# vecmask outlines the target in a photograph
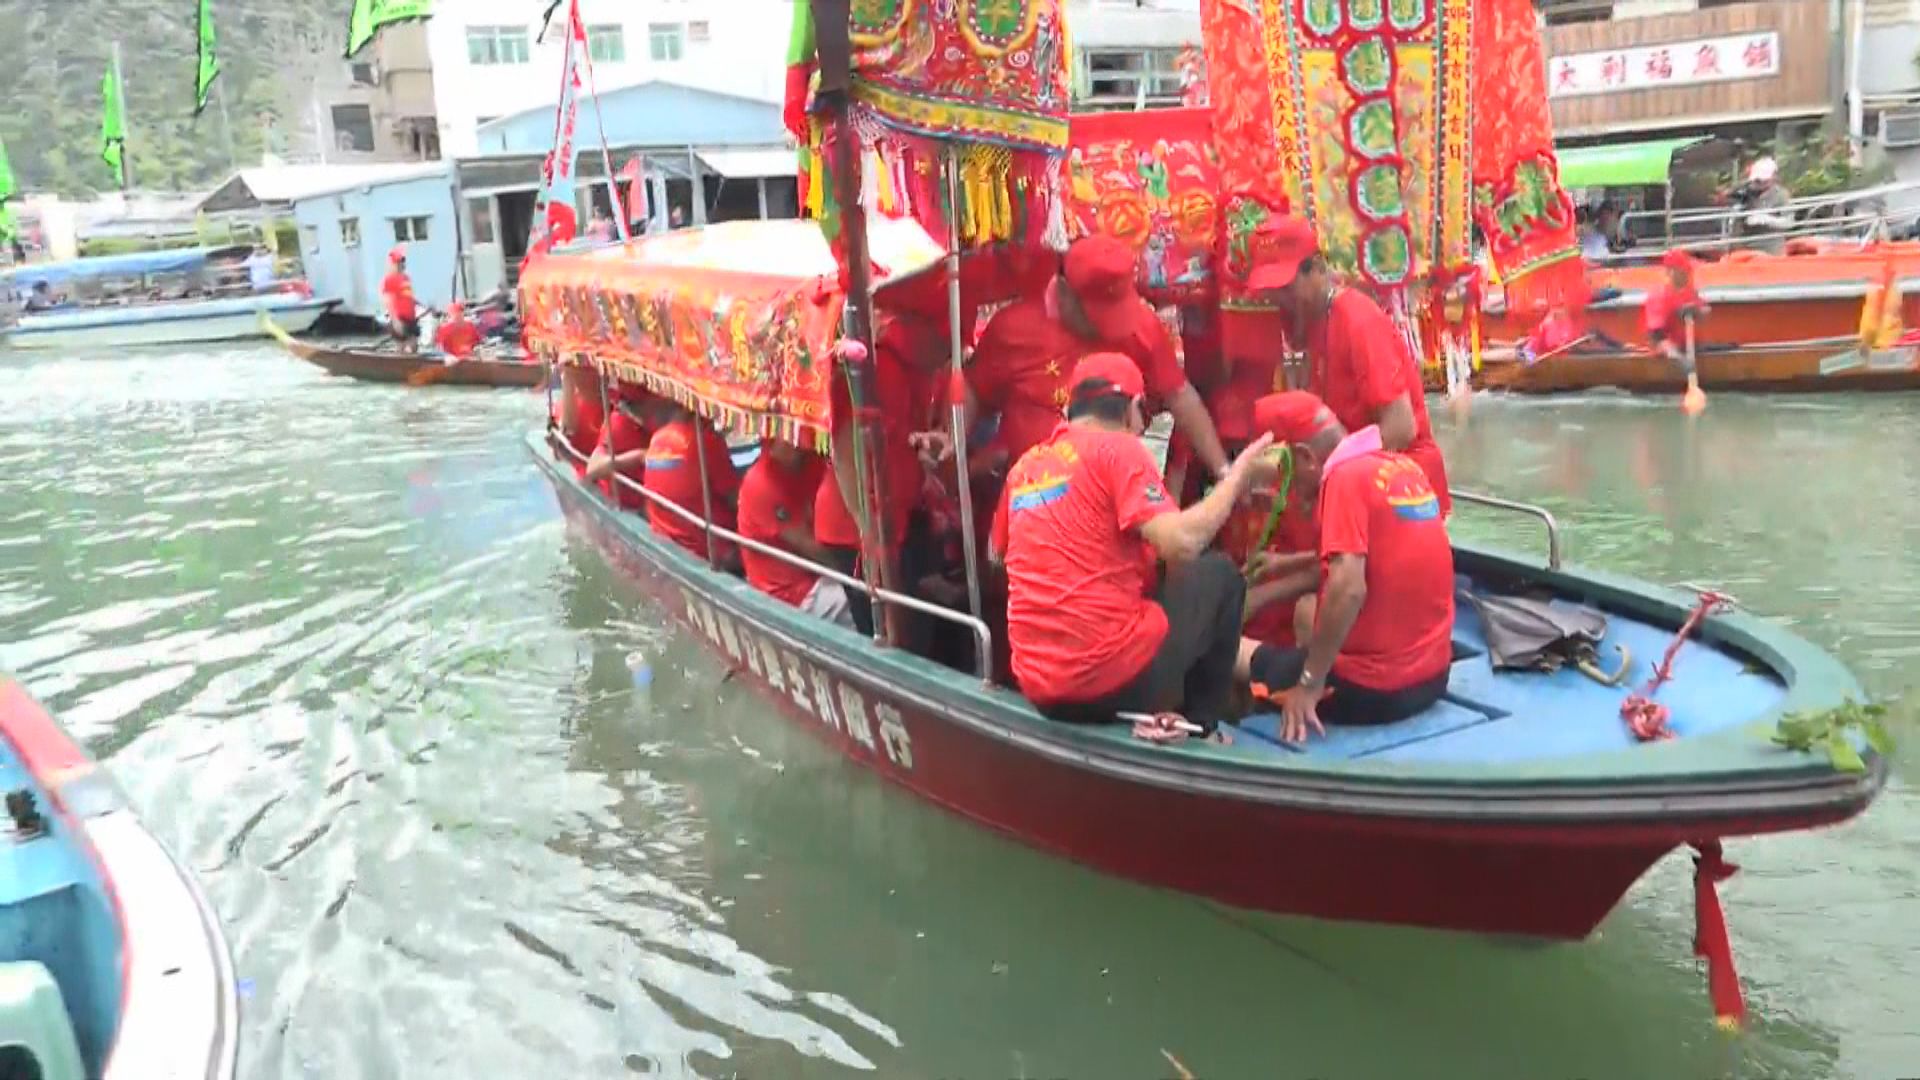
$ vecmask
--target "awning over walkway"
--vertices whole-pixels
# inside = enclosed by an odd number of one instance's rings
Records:
[[[700,149],[696,151],[698,157],[717,174],[726,179],[754,179],[766,177],[795,176],[798,170],[798,159],[796,150],[785,148],[767,149]]]
[[[1681,138],[1568,149],[1558,152],[1561,185],[1568,189],[1649,185],[1663,185],[1668,181],[1672,159],[1678,152],[1707,140],[1706,135]]]

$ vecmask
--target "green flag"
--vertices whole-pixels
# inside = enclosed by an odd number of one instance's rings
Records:
[[[207,107],[209,89],[214,80],[220,73],[220,65],[217,57],[215,30],[212,15],[212,0],[198,0],[197,26],[198,32],[196,92],[195,116]]]
[[[350,21],[346,55],[349,59],[356,54],[385,26],[407,20],[428,18],[431,14],[431,0],[354,0]]]
[[[122,153],[126,137],[124,113],[120,95],[118,72],[115,66],[110,62],[101,82],[103,109],[101,129],[101,158],[114,172],[116,182],[123,182],[124,177]]]
[[[16,228],[8,201],[16,192],[16,184],[5,147],[4,141],[0,141],[0,244],[10,243],[15,236]]]

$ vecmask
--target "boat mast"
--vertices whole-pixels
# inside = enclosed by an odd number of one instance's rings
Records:
[[[870,597],[892,585],[891,550],[886,533],[887,477],[870,449],[879,445],[870,407],[874,372],[870,267],[864,206],[860,203],[862,158],[857,135],[849,115],[852,62],[850,31],[850,0],[809,0],[815,24],[819,80],[814,107],[823,120],[835,200],[838,207],[846,273],[846,301],[843,320],[843,338],[861,344],[861,356],[837,358],[846,367],[851,401],[855,415],[854,443],[866,528],[862,546],[870,557],[861,559]],[[875,604],[874,639],[884,645],[892,638],[890,623],[899,612],[892,604]]]

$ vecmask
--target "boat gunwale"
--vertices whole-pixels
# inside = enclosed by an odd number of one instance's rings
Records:
[[[581,482],[553,456],[547,432],[535,431],[527,439],[529,450],[561,493],[587,502],[633,551],[701,598],[849,679],[870,684],[930,715],[1066,765],[1133,783],[1333,815],[1493,824],[1617,826],[1638,821],[1691,835],[1702,822],[1739,821],[1745,833],[1796,828],[1810,819],[1839,820],[1863,808],[1887,779],[1887,762],[1869,751],[1866,773],[1840,773],[1817,756],[1772,746],[1765,732],[1779,715],[1797,708],[1836,703],[1859,687],[1837,661],[1785,630],[1739,614],[1709,619],[1707,640],[1745,652],[1771,665],[1787,686],[1782,701],[1765,715],[1743,725],[1655,746],[1521,763],[1439,766],[1288,756],[1218,744],[1148,745],[1125,736],[1050,722],[1014,693],[916,656],[876,648],[863,637],[840,644],[843,631],[758,593],[742,580],[720,576],[643,528],[645,519],[619,510]],[[1598,572],[1550,572],[1491,549],[1458,544],[1455,551],[1473,563],[1574,589],[1573,595],[1595,593],[1625,609],[1677,626],[1687,611],[1670,591]],[[1729,745],[1745,754],[1746,763],[1663,773],[1646,770],[1650,757],[1724,756]],[[1639,775],[1607,774],[1567,766],[1631,756]]]

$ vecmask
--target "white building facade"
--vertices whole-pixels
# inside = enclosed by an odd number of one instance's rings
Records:
[[[792,0],[579,0],[593,65],[595,88],[601,93],[652,79],[771,101],[779,100],[784,84],[785,56],[792,15]],[[563,42],[564,5],[544,41],[537,39],[542,5],[524,0],[440,0],[428,27],[441,150],[447,156],[471,155],[478,150],[476,130],[481,123],[557,101]]]

